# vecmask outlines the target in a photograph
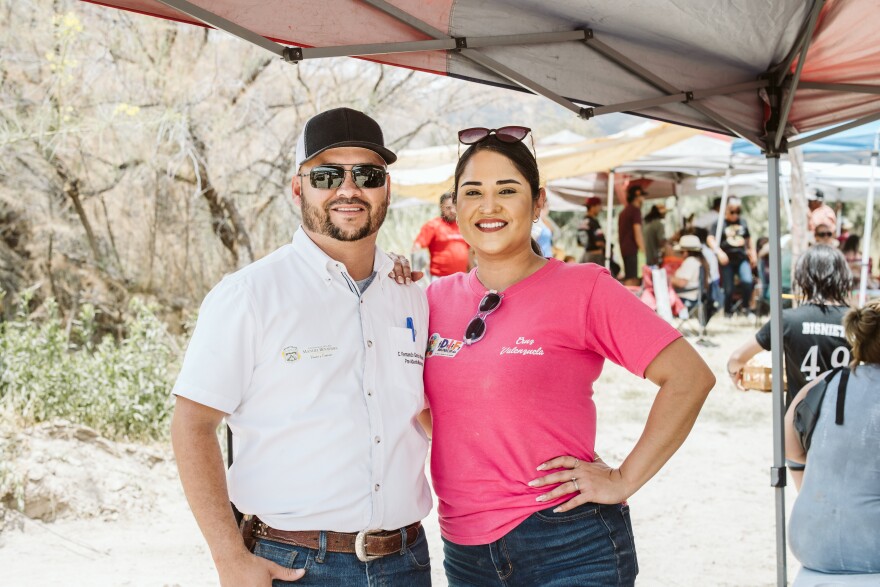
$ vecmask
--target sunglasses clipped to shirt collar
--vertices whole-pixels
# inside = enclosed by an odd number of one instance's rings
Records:
[[[354,184],[360,189],[372,189],[384,186],[386,181],[387,171],[384,167],[372,164],[360,164],[354,165],[347,169],[341,165],[329,164],[323,164],[313,168],[306,174],[300,174],[301,178],[308,175],[311,187],[324,190],[337,189],[345,182],[346,173],[350,173]]]
[[[499,308],[503,298],[503,294],[491,289],[484,296],[479,303],[477,313],[467,325],[464,338],[464,342],[468,345],[474,344],[479,341],[485,336],[487,328],[486,323],[487,316]]]

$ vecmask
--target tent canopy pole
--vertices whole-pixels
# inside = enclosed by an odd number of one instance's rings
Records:
[[[610,271],[612,252],[612,238],[614,231],[612,226],[613,216],[615,171],[612,168],[608,173],[607,188],[606,223],[605,236],[606,234],[605,253],[605,265]]]
[[[779,155],[767,156],[768,169],[769,229],[770,270],[770,320],[772,365],[773,445],[773,465],[771,469],[771,486],[775,488],[775,503],[777,562],[777,586],[784,587],[787,583],[786,554],[785,500],[786,470],[784,456],[784,411],[785,399],[783,389],[783,361],[781,275],[779,162]]]
[[[875,136],[871,160],[871,169],[867,200],[866,205],[866,213],[865,222],[862,240],[862,258],[861,263],[858,302],[859,307],[863,307],[867,300],[867,284],[870,273],[870,250],[871,238],[873,230],[873,216],[875,189],[875,179],[876,169],[878,162],[878,151],[880,151],[880,129]]]

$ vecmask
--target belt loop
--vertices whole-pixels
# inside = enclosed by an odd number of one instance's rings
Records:
[[[404,526],[400,528],[401,540],[401,548],[400,555],[402,556],[406,554],[407,542],[407,528]]]
[[[316,558],[316,563],[323,563],[327,552],[327,533],[324,531],[319,531],[319,547],[318,552]]]

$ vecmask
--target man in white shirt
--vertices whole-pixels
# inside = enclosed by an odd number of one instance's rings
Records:
[[[210,549],[222,586],[271,586],[272,580],[295,581],[306,575],[309,585],[430,585],[428,550],[420,520],[431,510],[431,495],[423,469],[429,442],[416,420],[424,405],[422,370],[427,337],[427,302],[421,287],[397,284],[387,276],[393,264],[374,244],[390,200],[390,181],[385,168],[397,159],[386,147],[379,124],[361,112],[340,107],[317,115],[307,122],[297,144],[293,199],[302,211],[302,225],[289,244],[222,280],[206,297],[177,382],[172,439],[185,494]],[[224,418],[234,434],[234,464],[225,472],[215,431]],[[245,516],[239,529],[230,502]]]

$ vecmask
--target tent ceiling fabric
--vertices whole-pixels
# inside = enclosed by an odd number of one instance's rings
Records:
[[[619,0],[615,3],[596,0],[393,0],[393,5],[433,28],[457,37],[508,35],[592,29],[595,39],[624,55],[679,92],[705,90],[754,80],[792,52],[813,4],[810,0],[775,0],[771,2],[730,2],[726,0]],[[285,0],[191,0],[196,5],[266,37],[285,44],[312,47],[426,40],[427,36],[361,0],[322,0],[319,10],[307,10],[310,3]],[[490,47],[475,50],[556,93],[584,105],[612,105],[660,97],[668,94],[592,49],[591,40]],[[880,0],[827,0],[823,5],[802,72],[803,81],[880,86],[880,44],[875,42],[875,23],[880,21]],[[790,135],[880,112],[880,101],[872,94],[811,89],[797,90],[786,135]],[[385,63],[492,84],[515,87],[511,81],[491,72],[457,52],[429,51],[378,55],[371,58]],[[705,107],[754,136],[763,136],[766,109],[759,90],[751,90],[700,99],[690,105]],[[634,113],[680,124],[731,134],[730,129],[684,103],[642,107]],[[185,22],[194,20],[153,0],[85,0]]]

